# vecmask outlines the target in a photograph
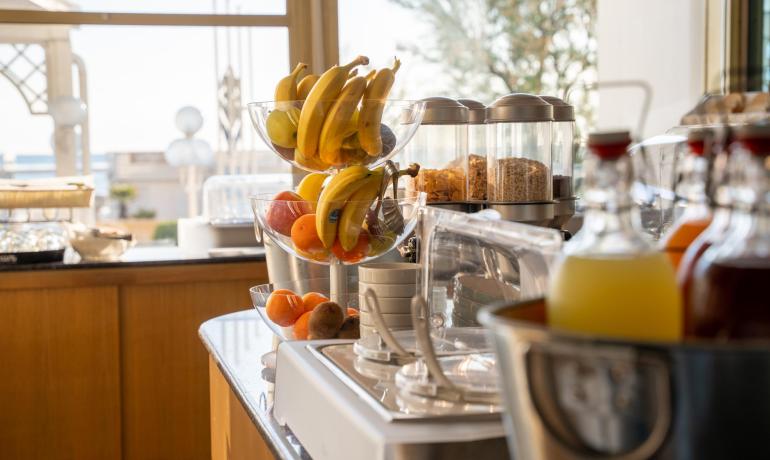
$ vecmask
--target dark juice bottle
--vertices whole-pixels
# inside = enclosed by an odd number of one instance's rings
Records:
[[[770,339],[770,298],[767,294],[767,285],[770,280],[770,258],[755,257],[721,260],[709,265],[703,272],[696,274],[706,282],[699,285],[693,295],[700,300],[694,307],[694,313],[698,320],[694,326],[694,334],[701,337],[755,339]],[[697,289],[702,289],[708,284],[707,292],[698,292]]]
[[[755,124],[736,129],[738,147],[730,159],[735,171],[730,181],[737,184],[732,191],[732,212],[729,225],[723,235],[706,250],[695,264],[687,311],[694,335],[698,337],[725,339],[757,339],[770,340],[770,296],[766,295],[770,283],[770,124]]]

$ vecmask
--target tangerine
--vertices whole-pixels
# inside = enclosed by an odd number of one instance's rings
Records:
[[[308,292],[302,296],[302,300],[304,304],[305,312],[312,311],[318,304],[331,300],[324,295],[317,292]]]
[[[311,258],[315,259],[322,254],[326,254],[327,251],[318,235],[316,228],[316,214],[306,214],[299,217],[293,224],[291,228],[291,238],[295,248],[303,253],[311,255]]]
[[[311,311],[306,311],[295,321],[293,331],[295,339],[300,340],[307,340],[309,330],[308,326],[311,313]]]
[[[285,327],[291,326],[299,317],[304,311],[304,306],[302,298],[289,289],[277,289],[271,293],[266,302],[266,311],[268,318],[276,324]]]
[[[367,254],[369,250],[369,237],[368,232],[362,231],[360,234],[355,246],[350,251],[345,251],[342,246],[338,238],[336,239],[334,244],[331,249],[332,252],[339,260],[351,263],[357,262],[363,259]]]
[[[349,307],[347,309],[347,316],[359,316],[359,310]]]

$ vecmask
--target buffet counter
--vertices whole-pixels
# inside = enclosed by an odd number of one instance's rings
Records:
[[[271,458],[288,459],[307,458],[307,454],[288,428],[278,424],[272,414],[273,398],[273,384],[274,370],[265,367],[261,357],[274,349],[275,336],[254,309],[251,309],[211,319],[202,324],[199,331],[200,338],[209,353],[209,373],[211,393],[212,460],[239,458],[267,459]]]
[[[200,324],[209,319],[250,306],[248,287],[268,282],[264,253],[231,257],[185,258],[177,248],[136,248],[126,253],[120,262],[78,263],[72,260],[54,264],[0,266],[0,359],[7,371],[0,381],[0,458],[148,459],[153,458],[209,459],[211,454],[207,355],[196,334]]]

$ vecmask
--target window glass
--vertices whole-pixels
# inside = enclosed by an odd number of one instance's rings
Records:
[[[175,124],[176,111],[185,106],[192,106],[199,110],[204,122],[194,137],[208,143],[215,156],[213,163],[199,171],[200,180],[217,173],[245,173],[286,174],[290,166],[276,158],[258,138],[246,111],[231,130],[239,139],[235,152],[228,152],[222,126],[229,125],[218,106],[224,95],[217,85],[230,67],[239,82],[239,98],[244,109],[248,102],[273,99],[274,83],[288,72],[288,30],[284,28],[101,26],[69,27],[66,35],[72,53],[84,62],[87,94],[79,95],[78,70],[72,69],[72,94],[87,102],[92,171],[96,177],[98,214],[105,220],[115,220],[119,207],[109,197],[113,185],[131,185],[137,192],[127,207],[128,215],[153,215],[156,220],[170,220],[187,215],[187,196],[183,182],[183,169],[166,164],[163,153],[173,141],[185,137]],[[5,69],[0,84],[0,176],[21,178],[53,176],[55,172],[52,136],[54,124],[45,104],[34,101],[32,114],[25,100],[34,99],[34,91],[28,90],[26,85],[45,92],[45,61],[42,47],[0,42],[0,68]],[[45,26],[14,26],[45,32]],[[76,137],[79,158],[82,146]]]

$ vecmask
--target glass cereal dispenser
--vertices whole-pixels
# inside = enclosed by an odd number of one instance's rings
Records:
[[[469,108],[468,131],[469,135],[468,146],[468,199],[472,201],[485,201],[487,197],[487,137],[485,121],[486,115],[486,106],[482,103],[476,100],[470,99],[460,99],[457,101]]]
[[[499,98],[486,108],[486,117],[489,147],[487,162],[489,207],[498,210],[505,219],[543,225],[548,225],[554,216],[554,205],[552,193],[551,153],[551,142],[553,115],[553,106],[534,94],[513,93]]]
[[[454,99],[443,97],[426,98],[425,116],[413,139],[406,148],[406,158],[408,163],[416,163],[420,165],[419,173],[415,179],[405,177],[407,192],[417,191],[426,193],[428,204],[443,204],[462,203],[468,201],[468,129],[469,109]]]
[[[554,96],[539,96],[553,106],[552,145],[551,160],[553,197],[556,202],[555,211],[554,227],[559,228],[568,222],[575,213],[575,206],[573,161],[575,130],[575,115],[573,106]]]

